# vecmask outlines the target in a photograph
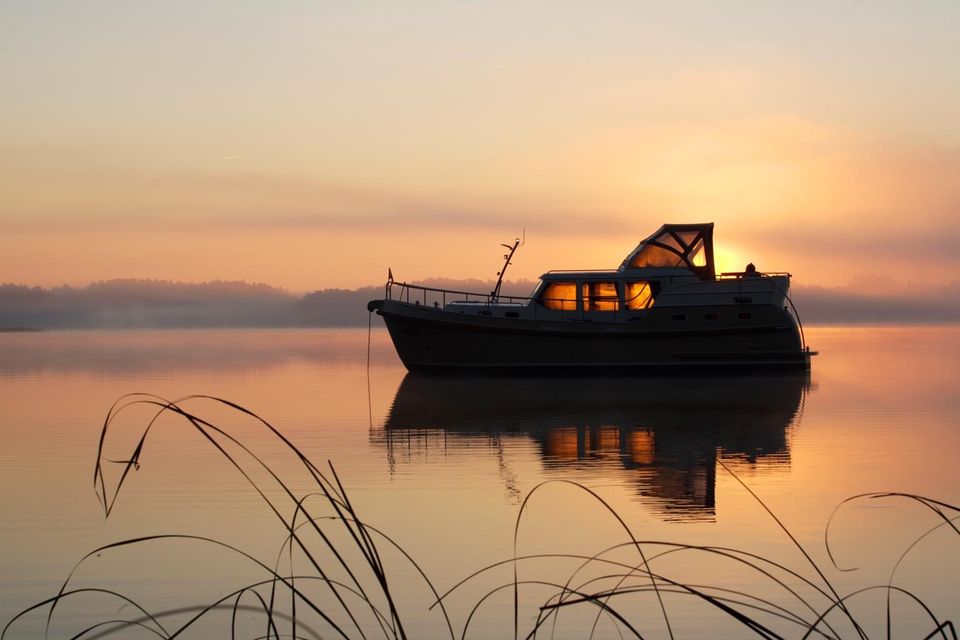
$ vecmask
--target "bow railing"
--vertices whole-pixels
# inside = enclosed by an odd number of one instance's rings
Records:
[[[526,306],[533,298],[524,296],[495,295],[491,293],[480,293],[429,287],[388,280],[385,291],[385,298],[411,304],[419,303],[426,306],[431,306],[442,308],[451,302],[472,303],[480,305],[511,305]]]

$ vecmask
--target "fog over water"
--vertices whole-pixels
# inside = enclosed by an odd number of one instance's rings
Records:
[[[144,280],[112,280],[83,287],[40,288],[17,285],[0,285],[0,328],[72,329],[77,328],[153,328],[363,326],[367,323],[366,301],[384,296],[381,285],[352,289],[325,289],[301,295],[268,285],[239,282],[186,283]],[[804,322],[845,324],[868,323],[940,323],[960,321],[960,281],[941,286],[901,283],[882,276],[864,276],[855,283],[837,287],[795,284],[790,291]],[[493,289],[493,281],[432,278],[418,282],[425,286],[483,293]],[[533,292],[535,281],[505,281],[502,294],[526,296]]]

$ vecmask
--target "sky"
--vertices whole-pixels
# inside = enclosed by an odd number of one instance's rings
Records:
[[[877,277],[936,286],[960,279],[960,71],[959,2],[470,2],[61,2],[0,0],[0,282],[46,286],[83,284],[118,277],[266,282],[298,292],[382,283],[389,267],[400,280],[496,277],[504,243],[526,233],[508,277],[532,278],[549,269],[613,267],[663,222],[714,222],[719,270],[739,270],[751,260],[763,271],[790,271],[800,283],[837,287]]]

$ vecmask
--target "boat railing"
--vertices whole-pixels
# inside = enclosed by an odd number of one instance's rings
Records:
[[[582,274],[586,275],[601,274],[610,274],[619,273],[618,269],[603,268],[605,269],[587,269],[565,270],[550,270],[545,273],[549,274]]]
[[[480,313],[488,316],[489,311],[482,308],[495,305],[499,308],[514,306],[530,309],[528,317],[536,320],[541,313],[553,319],[593,320],[593,311],[580,307],[576,298],[552,298],[521,296],[499,295],[429,287],[402,282],[388,280],[385,289],[385,299],[399,302],[438,309],[444,309],[448,303],[474,304],[481,308]],[[613,309],[603,312],[608,320],[616,320],[621,313],[619,299],[612,298],[599,301],[612,303]],[[531,304],[535,299],[537,304]]]
[[[788,272],[755,272],[751,273],[747,272],[724,272],[717,275],[716,278],[721,280],[749,278],[752,277],[768,278],[773,277],[783,277],[792,278],[792,274]]]
[[[785,277],[792,280],[792,275],[788,272],[726,272],[718,275],[717,278],[725,280],[748,279],[757,277],[764,278]],[[782,289],[774,283],[774,285],[783,296],[789,307],[797,323],[801,341],[801,347],[804,351],[809,352],[811,348],[806,344],[802,321],[796,306],[786,290]]]
[[[404,282],[388,281],[386,285],[386,299],[394,300],[411,304],[419,303],[425,306],[444,307],[449,302],[459,302],[474,303],[486,305],[497,304],[508,304],[527,305],[533,299],[529,297],[513,296],[500,294],[471,292],[422,286]]]

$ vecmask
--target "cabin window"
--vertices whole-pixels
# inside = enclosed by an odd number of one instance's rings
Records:
[[[691,250],[688,258],[690,263],[697,267],[702,267],[706,266],[706,257],[704,249],[704,243],[702,239],[699,239]]]
[[[630,263],[630,267],[638,268],[647,267],[674,267],[683,266],[683,259],[681,255],[666,248],[651,244],[647,244],[634,256]]]
[[[664,245],[680,254],[684,254],[685,248],[671,233],[665,233],[656,238],[655,242]],[[688,240],[684,241],[689,244]]]
[[[634,281],[632,282],[626,282],[624,288],[624,299],[625,307],[630,310],[647,309],[653,302],[653,298],[651,284],[646,281]]]
[[[617,311],[619,308],[619,300],[615,282],[586,282],[582,284],[583,311]]]
[[[545,288],[541,296],[541,300],[544,306],[549,309],[569,311],[575,311],[577,308],[577,287],[575,282],[551,282]]]
[[[712,264],[708,264],[707,243],[709,234],[705,234],[709,227],[703,229],[689,230],[668,229],[652,236],[642,243],[624,266],[626,268],[642,268],[646,267],[663,268],[688,268],[705,272],[712,269]]]

